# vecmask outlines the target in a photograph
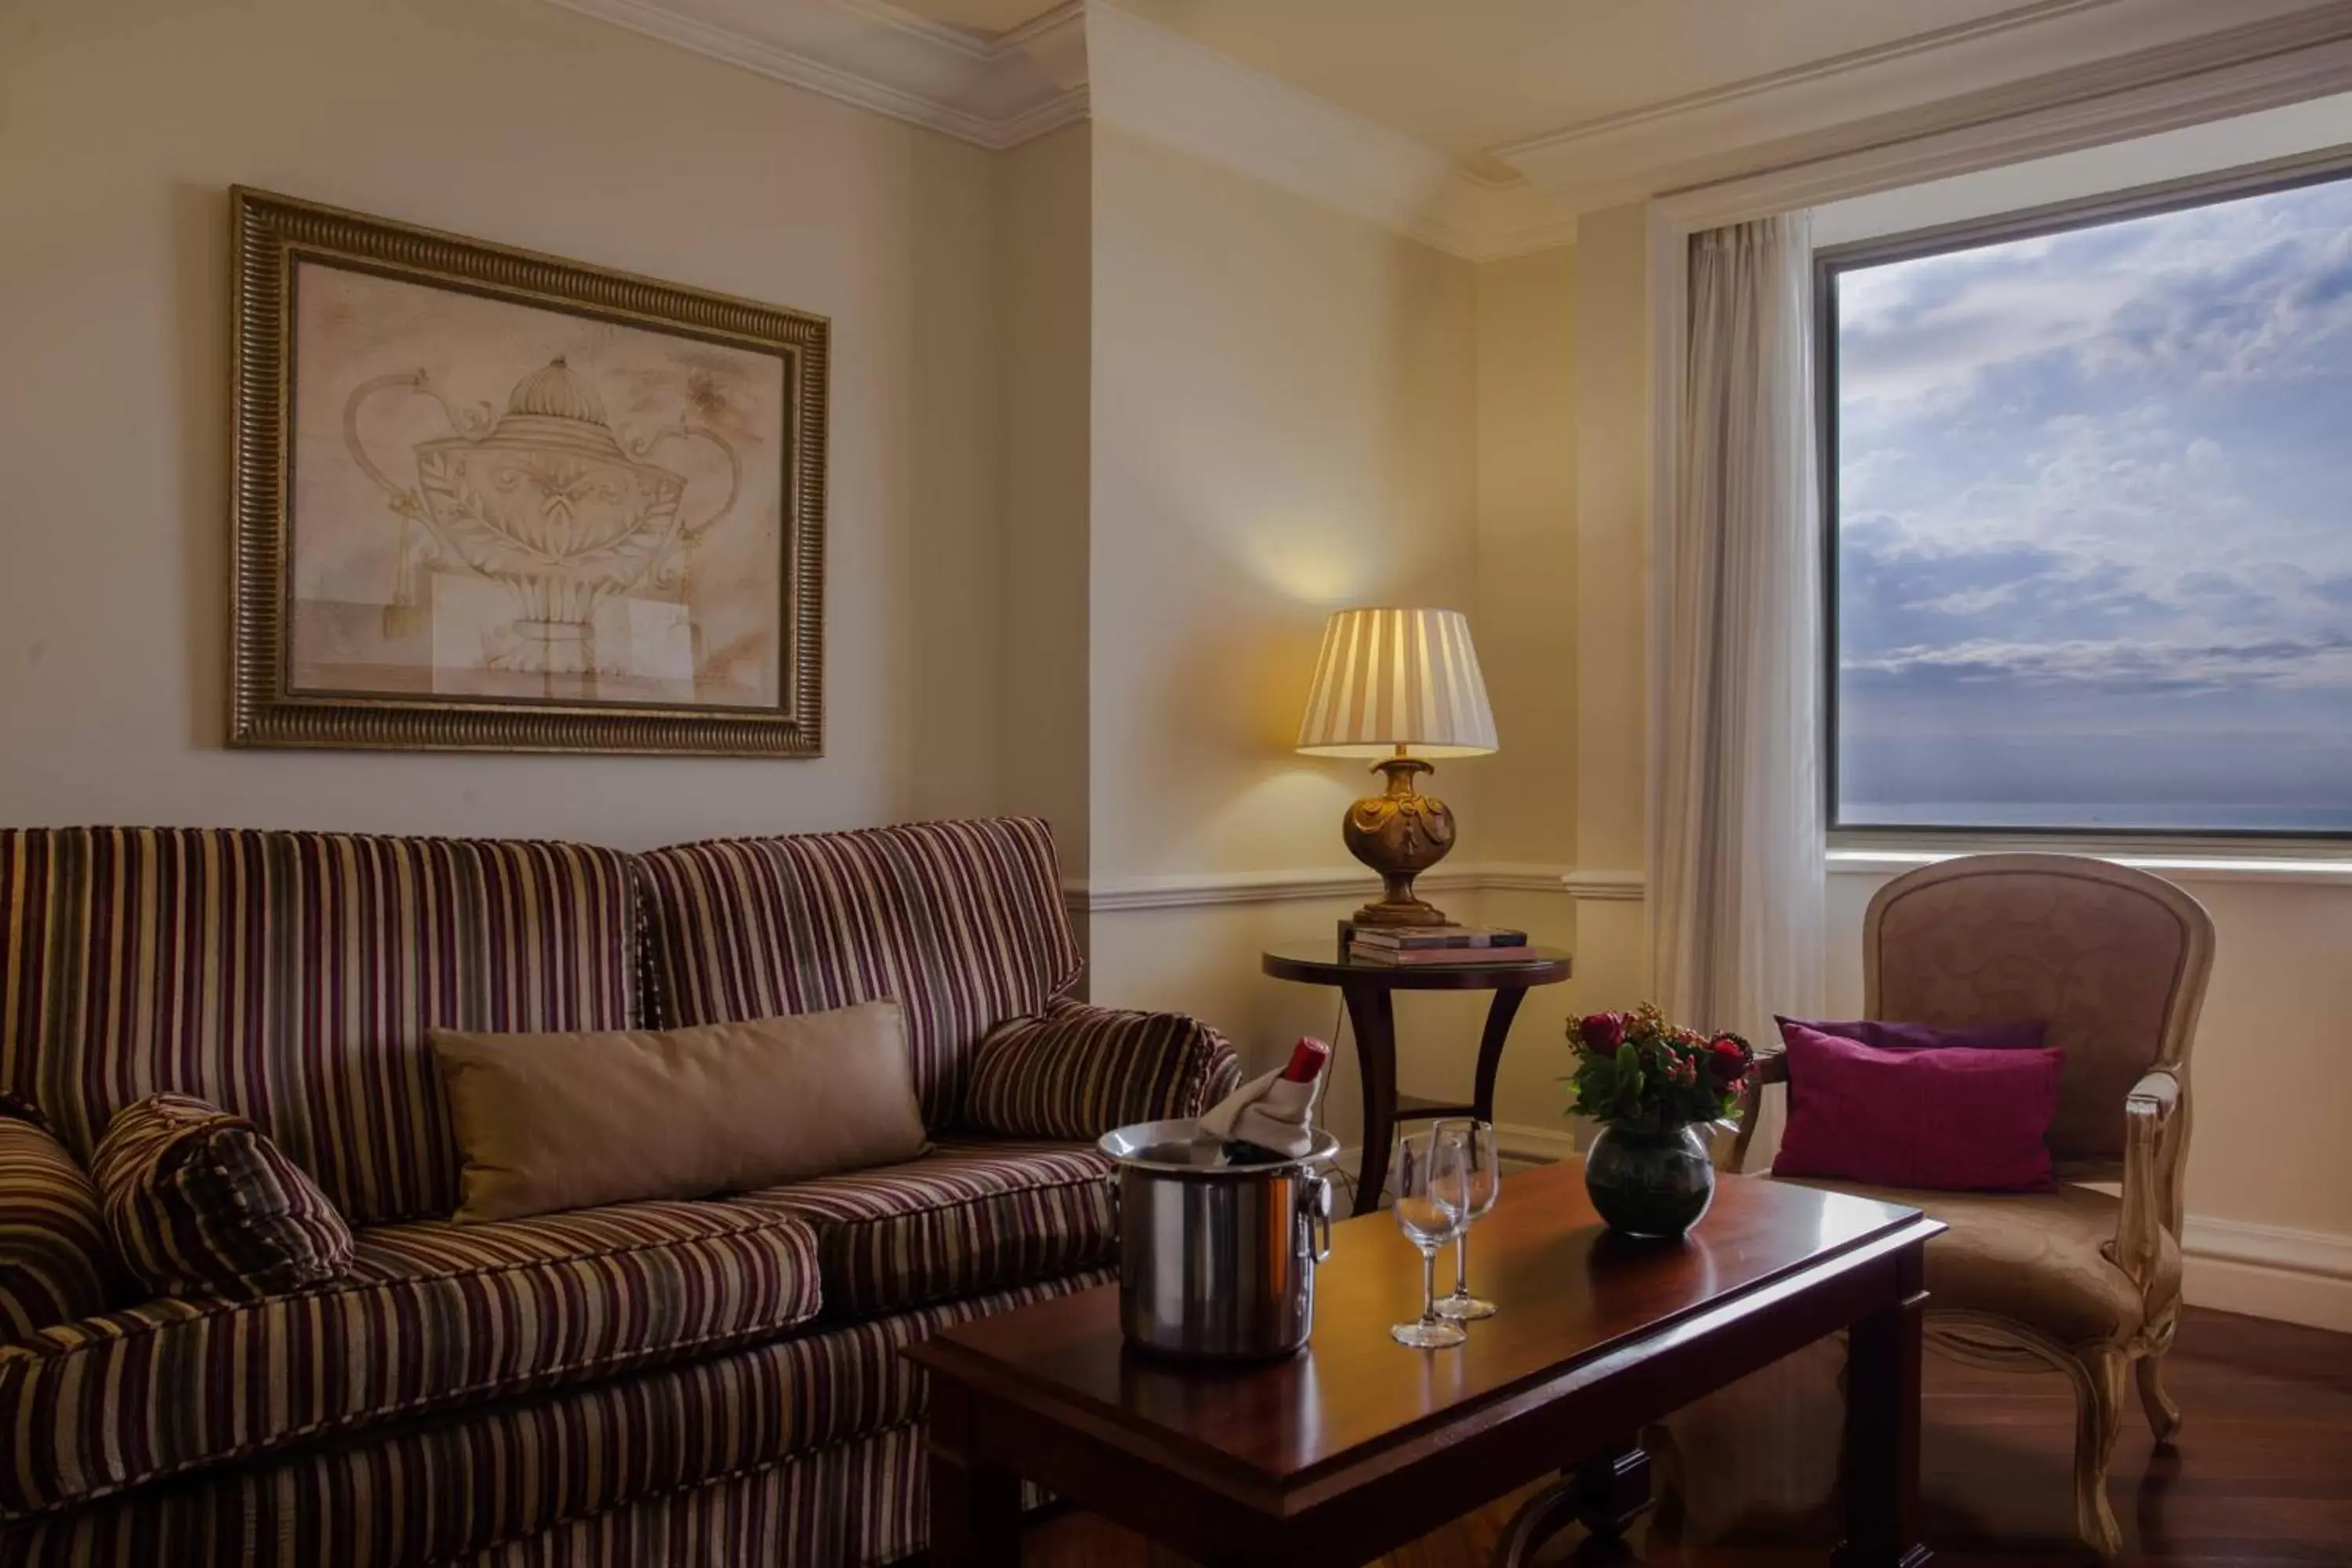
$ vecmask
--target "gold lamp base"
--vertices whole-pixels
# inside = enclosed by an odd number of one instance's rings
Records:
[[[1353,918],[1356,924],[1390,927],[1444,926],[1452,923],[1443,911],[1413,893],[1414,877],[1444,858],[1453,847],[1456,830],[1451,810],[1442,801],[1417,790],[1416,776],[1434,773],[1432,763],[1408,756],[1401,744],[1395,755],[1374,763],[1371,770],[1386,775],[1385,793],[1356,801],[1343,818],[1343,837],[1351,854],[1383,878],[1384,897],[1360,908]]]

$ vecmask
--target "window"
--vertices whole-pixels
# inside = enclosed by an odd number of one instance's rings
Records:
[[[2146,205],[1827,251],[1822,255],[1825,469],[1831,531],[1831,816],[1833,826],[2273,834],[2352,834],[2352,176],[2150,207]]]

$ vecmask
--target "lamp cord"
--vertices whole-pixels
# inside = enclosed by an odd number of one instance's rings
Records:
[[[1335,1015],[1331,1033],[1332,1062],[1327,1064],[1309,1110],[1310,1132],[1322,1130],[1322,1109],[1333,1075],[1332,1069],[1342,1039],[1347,1019],[1344,996],[1335,1005]],[[1334,1174],[1347,1190],[1349,1212],[1353,1210],[1358,1192],[1358,1178],[1335,1166]]]

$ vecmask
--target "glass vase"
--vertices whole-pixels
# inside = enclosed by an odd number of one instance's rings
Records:
[[[1606,1124],[1584,1153],[1584,1178],[1593,1207],[1612,1230],[1637,1238],[1680,1238],[1707,1212],[1715,1194],[1716,1175],[1705,1138],[1697,1127],[1686,1123],[1655,1131],[1621,1124]]]

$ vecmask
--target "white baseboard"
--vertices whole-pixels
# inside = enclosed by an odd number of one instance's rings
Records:
[[[2184,1225],[2184,1296],[2189,1304],[2352,1333],[2352,1237],[2191,1215]]]
[[[1578,1152],[1574,1136],[1565,1127],[1550,1128],[1499,1122],[1496,1127],[1497,1141],[1506,1162],[1528,1164],[1551,1163]]]

